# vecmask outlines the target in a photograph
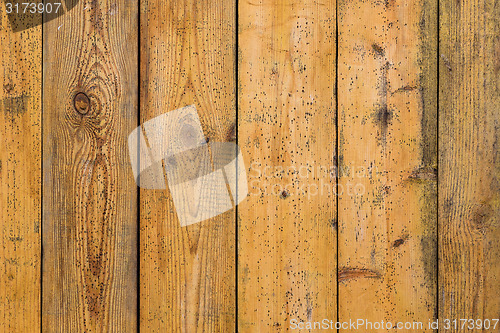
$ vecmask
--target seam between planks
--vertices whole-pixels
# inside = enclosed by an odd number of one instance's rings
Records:
[[[439,319],[439,269],[439,247],[440,243],[439,241],[440,237],[439,232],[439,210],[440,196],[439,192],[440,184],[439,176],[440,156],[439,136],[440,130],[439,112],[440,104],[440,32],[440,0],[436,0],[437,4],[436,31],[437,36],[436,41],[436,113],[436,163],[436,249],[435,254],[436,258],[435,263],[436,275],[436,283],[435,287],[436,291],[435,308],[435,319]]]
[[[41,112],[40,119],[40,131],[41,135],[40,142],[40,152],[41,154],[40,165],[40,227],[40,298],[39,307],[40,333],[43,333],[43,276],[44,254],[43,246],[44,222],[44,176],[43,178],[44,170],[44,159],[43,155],[44,147],[44,80],[44,44],[43,40],[44,34],[44,18],[46,14],[42,12],[41,37],[41,53],[40,66],[41,70],[40,95],[41,96],[40,107]],[[45,5],[45,0],[42,1]]]
[[[136,205],[136,224],[137,222],[136,231],[137,235],[136,242],[136,295],[137,299],[136,304],[136,314],[137,318],[136,325],[136,332],[141,332],[141,306],[140,308],[141,300],[141,277],[140,273],[141,263],[141,223],[141,214],[140,216],[141,208],[140,197],[141,189],[137,186]],[[138,0],[137,3],[138,10],[137,11],[137,126],[140,126],[141,116],[141,9],[142,1]],[[140,168],[140,159],[139,161],[139,170]]]
[[[235,60],[234,59],[235,67],[235,82],[234,80],[235,88],[235,128],[236,144],[240,145],[239,138],[239,61],[238,57],[239,47],[239,9],[240,1],[236,0],[235,9],[235,50],[234,54]],[[239,269],[238,258],[239,252],[238,231],[239,227],[238,218],[239,217],[238,210],[238,206],[236,203],[235,208],[235,281],[235,332],[238,333],[239,320],[238,301],[239,288],[238,281],[238,273]],[[238,179],[239,171],[236,174],[236,193],[238,193],[237,187],[239,182]],[[236,165],[236,170],[239,170],[237,163]]]
[[[339,70],[338,66],[339,58],[339,38],[338,15],[339,12],[338,5],[339,0],[335,1],[335,28],[336,32],[335,45],[336,50],[335,65],[335,125],[336,129],[335,156],[336,171],[335,190],[335,194],[336,209],[335,213],[336,219],[336,290],[336,318],[337,322],[340,322],[339,313],[339,281],[338,277],[339,269],[339,222],[339,197],[338,193],[339,179],[339,114],[338,87]],[[339,332],[341,328],[337,328],[336,331]]]

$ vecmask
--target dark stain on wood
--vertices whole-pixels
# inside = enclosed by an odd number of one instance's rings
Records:
[[[437,179],[437,169],[432,167],[420,167],[412,172],[412,173],[408,178],[409,180],[420,181],[436,181]]]
[[[474,208],[472,215],[472,219],[473,227],[482,232],[486,230],[488,226],[488,220],[494,215],[494,211],[490,204],[486,203],[482,203]]]
[[[19,116],[25,113],[27,109],[28,101],[30,97],[25,95],[21,95],[21,96],[14,97],[10,97],[6,98],[1,102],[4,112],[12,117],[15,116]]]
[[[313,307],[311,303],[311,296],[309,292],[307,292],[306,295],[305,300],[306,298],[306,316],[308,321],[311,321],[312,319]]]
[[[395,90],[392,94],[393,95],[397,93],[402,93],[410,91],[417,89],[417,87],[415,86],[406,85],[406,86],[401,87]]]
[[[347,268],[343,268],[338,271],[338,281],[341,282],[350,280],[354,279],[365,278],[373,278],[377,279],[381,278],[381,275],[377,272],[373,270],[361,268],[353,268],[345,267]]]
[[[374,50],[376,54],[380,56],[384,56],[385,54],[385,52],[383,48],[379,45],[375,43],[372,44],[372,49]]]
[[[338,223],[336,218],[332,219],[331,218],[330,223],[331,226],[334,230],[338,230]]]
[[[388,109],[387,105],[383,105],[377,112],[376,115],[376,119],[379,124],[385,129],[386,129],[391,122],[392,121],[393,113],[392,111]]]
[[[377,111],[375,115],[376,124],[377,123],[378,123],[380,127],[382,138],[385,142],[386,134],[387,136],[388,127],[391,123],[393,118],[393,111],[389,110],[386,104],[383,104]]]
[[[394,115],[393,111],[389,109],[387,101],[388,89],[388,79],[387,79],[390,63],[386,62],[381,69],[381,73],[380,82],[378,87],[380,100],[379,104],[374,114],[374,121],[379,127],[379,142],[385,146],[389,126],[392,122]]]
[[[437,253],[437,241],[436,239],[437,235],[435,226],[431,225],[426,231],[424,235],[420,239],[420,243],[421,251],[423,254],[423,265],[425,281],[431,286],[436,284],[437,274],[437,266],[438,264],[436,259]],[[430,209],[431,213],[435,213],[437,207],[434,206]],[[424,220],[426,223],[431,221]],[[434,224],[437,221],[433,220]]]
[[[230,127],[227,133],[227,140],[230,142],[235,142],[237,140],[236,131],[236,125],[234,122]]]

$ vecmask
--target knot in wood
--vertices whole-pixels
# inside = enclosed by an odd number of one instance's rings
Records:
[[[78,113],[84,115],[88,113],[90,109],[90,100],[88,96],[84,93],[79,93],[75,96],[74,101],[74,107]]]

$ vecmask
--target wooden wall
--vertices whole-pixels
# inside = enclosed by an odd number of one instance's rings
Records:
[[[496,0],[313,0],[198,1],[192,0],[65,0],[63,16],[24,15],[15,28],[0,3],[0,332],[308,332],[314,329],[293,329],[292,322],[345,321],[423,322],[423,328],[411,328],[408,332],[493,332],[494,319],[500,318],[500,7]],[[218,216],[187,227],[180,227],[170,190],[138,189],[130,165],[127,140],[132,130],[149,119],[190,104],[195,104],[208,142],[238,142],[245,162],[250,194],[239,206]],[[491,328],[464,326],[459,319],[490,319]],[[445,319],[459,321],[446,330]],[[440,318],[439,329],[427,325]],[[360,329],[387,333],[388,329]],[[352,326],[339,331],[354,332]]]

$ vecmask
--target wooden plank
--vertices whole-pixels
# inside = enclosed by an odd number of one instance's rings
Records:
[[[107,1],[87,1],[79,1],[73,11],[44,24],[44,91],[43,204],[43,330],[47,332],[85,332],[89,331],[134,332],[137,326],[137,217],[137,192],[131,170],[127,145],[128,134],[137,126],[137,30],[138,2],[129,0]]]
[[[349,1],[343,0],[339,3],[339,59],[338,63],[339,151],[339,321],[363,319],[372,322],[390,322],[394,326],[399,322],[424,322],[423,328],[413,327],[410,331],[418,332],[429,331],[427,324],[436,314],[437,203],[436,182],[437,153],[436,56],[437,48],[436,33],[436,1],[426,0]],[[363,326],[358,329],[381,332],[387,331]]]
[[[235,328],[235,211],[231,210],[217,217],[185,227],[180,226],[169,190],[140,189],[140,327],[145,332],[232,332]],[[141,0],[141,123],[165,113],[192,104],[196,106],[203,129],[210,142],[234,141],[236,116],[235,105],[235,5],[233,1]],[[186,164],[186,169],[193,168]]]
[[[239,2],[239,141],[248,170],[249,196],[238,208],[238,326],[240,332],[283,332],[295,327],[295,323],[327,319],[336,320],[336,247],[335,152],[336,136],[335,81],[336,1],[321,2],[305,0],[285,1],[257,0]]]
[[[41,239],[40,235],[41,203],[41,93],[42,63],[41,26],[19,32],[13,32],[2,3],[0,13],[0,236],[0,332],[23,332],[40,330],[40,301]],[[42,18],[33,16],[18,19],[19,29],[26,25],[36,25]]]
[[[499,84],[500,80],[500,49],[499,45],[500,33],[500,8],[495,0],[466,0],[458,2],[440,1],[440,74],[439,191],[439,314],[441,319],[496,319],[500,318],[500,227],[500,150],[499,146],[500,106]],[[447,332],[473,332],[467,325],[463,330],[460,322],[457,330],[453,324]],[[493,332],[493,326],[483,331]]]

